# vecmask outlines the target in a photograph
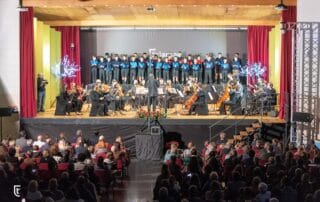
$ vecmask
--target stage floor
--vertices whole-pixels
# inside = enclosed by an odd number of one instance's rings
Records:
[[[174,108],[168,109],[167,115],[168,114],[167,118],[162,120],[168,120],[164,122],[168,122],[170,120],[209,120],[207,121],[214,120],[219,120],[223,119],[230,120],[238,120],[242,119],[251,120],[255,119],[267,124],[275,123],[285,123],[284,120],[277,117],[273,117],[264,115],[263,116],[259,115],[246,115],[248,116],[240,115],[229,115],[231,114],[224,115],[220,115],[218,111],[212,109],[214,107],[209,105],[209,115],[187,115],[187,112],[180,109],[172,109]],[[115,113],[111,111],[108,116],[101,116],[89,117],[89,108],[87,105],[83,105],[82,115],[78,115],[73,112],[69,115],[62,116],[58,116],[54,115],[55,108],[53,108],[37,114],[36,119],[77,119],[99,119],[114,120],[118,120],[120,125],[121,124],[120,120],[123,119],[128,120],[132,119],[133,120],[141,120],[137,115],[137,111],[133,110],[122,111],[121,114],[119,112]],[[211,122],[214,123],[214,121]]]
[[[134,141],[137,134],[141,133],[141,129],[146,125],[146,120],[138,117],[136,111],[132,110],[123,112],[122,114],[110,112],[110,116],[96,117],[89,117],[88,106],[83,106],[83,115],[77,115],[74,113],[68,116],[54,116],[54,109],[50,109],[42,113],[38,113],[37,117],[33,118],[21,119],[21,127],[26,130],[27,134],[34,138],[39,134],[47,134],[53,138],[57,138],[60,132],[64,132],[68,140],[72,140],[77,129],[81,129],[87,139],[96,142],[99,135],[104,135],[107,142],[113,142],[117,136],[122,136],[127,145],[135,145]],[[209,115],[199,116],[201,115],[186,115],[181,113],[177,113],[175,109],[168,109],[168,117],[159,119],[160,123],[168,134],[179,134],[184,142],[193,141],[196,146],[201,148],[204,141],[210,139],[214,140],[221,131],[225,130],[228,137],[230,137],[254,123],[259,121],[265,124],[284,124],[285,122],[277,117],[263,116],[225,115],[219,115],[217,111],[211,109]],[[214,123],[215,126],[209,129]]]

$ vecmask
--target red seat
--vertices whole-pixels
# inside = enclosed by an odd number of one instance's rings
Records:
[[[41,159],[42,158],[35,158],[36,165],[37,164],[39,164]]]
[[[40,163],[38,167],[39,167],[39,170],[48,171],[49,170],[48,167],[48,163]]]
[[[61,171],[66,171],[68,168],[69,164],[67,163],[59,163],[58,166],[58,170]]]

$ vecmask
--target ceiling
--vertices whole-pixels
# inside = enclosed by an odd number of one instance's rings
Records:
[[[280,0],[182,0],[101,0],[45,0],[23,0],[23,5],[35,7],[35,16],[47,24],[54,26],[72,25],[83,26],[167,26],[165,27],[174,26],[234,26],[257,25],[276,25],[280,20],[280,12],[274,9],[274,6],[278,4]],[[296,5],[296,0],[288,0],[283,2],[287,5]],[[148,7],[156,8],[154,12],[147,11]]]

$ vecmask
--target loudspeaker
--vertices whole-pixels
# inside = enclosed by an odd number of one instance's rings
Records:
[[[161,128],[158,126],[154,126],[152,127],[151,128],[151,135],[160,135],[161,133]]]
[[[0,110],[0,117],[11,116],[13,109],[9,107],[1,107]]]
[[[312,121],[314,117],[313,115],[309,113],[299,112],[294,112],[292,118],[293,121],[298,122],[310,122]]]

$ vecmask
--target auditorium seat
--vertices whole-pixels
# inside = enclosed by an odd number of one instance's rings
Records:
[[[48,163],[39,163],[39,166],[38,167],[40,171],[48,171]]]

